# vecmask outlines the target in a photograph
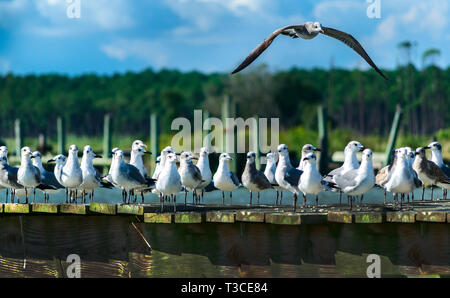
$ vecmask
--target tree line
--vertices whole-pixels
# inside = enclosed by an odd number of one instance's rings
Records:
[[[419,70],[411,63],[390,71],[385,71],[390,80],[384,82],[373,70],[315,69],[308,70],[295,68],[284,71],[271,72],[263,65],[234,76],[223,73],[182,72],[175,70],[165,70],[155,71],[149,68],[143,71],[109,75],[88,74],[77,76],[54,74],[32,75],[17,75],[10,73],[0,76],[0,137],[11,137],[14,133],[14,119],[22,119],[25,136],[36,136],[41,132],[51,137],[56,135],[56,119],[59,115],[65,118],[68,132],[73,134],[94,136],[102,134],[104,114],[111,113],[114,132],[124,134],[140,134],[148,132],[150,112],[158,113],[162,130],[168,132],[173,119],[177,117],[193,118],[194,109],[207,109],[211,116],[220,116],[223,97],[228,94],[236,104],[236,114],[241,117],[279,117],[282,130],[299,125],[316,129],[317,123],[315,105],[324,104],[328,107],[330,128],[348,128],[362,135],[373,134],[388,135],[396,105],[400,105],[404,111],[402,130],[412,134],[431,134],[442,128],[450,127],[450,68],[442,69],[432,65]]]

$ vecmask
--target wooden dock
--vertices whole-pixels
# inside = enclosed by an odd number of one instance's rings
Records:
[[[159,204],[130,205],[93,203],[89,204],[0,204],[0,277],[67,277],[67,256],[75,253],[81,257],[81,277],[365,277],[367,265],[366,259],[369,254],[378,254],[381,259],[381,275],[385,277],[410,277],[429,276],[450,277],[450,202],[416,202],[413,207],[398,211],[379,205],[371,205],[359,210],[350,211],[346,206],[320,206],[316,210],[312,207],[304,212],[300,209],[293,213],[291,207],[230,205],[177,205],[177,213],[172,213],[172,205],[165,206],[164,212],[160,212]]]

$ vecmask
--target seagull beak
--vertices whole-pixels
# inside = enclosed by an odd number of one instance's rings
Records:
[[[319,32],[323,34],[324,34],[324,30],[322,29],[321,28]]]
[[[30,155],[30,159],[32,159],[36,157],[34,155]]]
[[[192,158],[191,156],[191,159],[196,160],[198,160],[198,157],[193,156]]]
[[[303,158],[302,161],[304,161],[308,160],[308,158]]]
[[[319,151],[319,152],[323,150],[320,148],[315,148],[314,151]]]
[[[146,150],[142,153],[151,155],[152,153],[150,151],[146,151]]]
[[[94,158],[102,158],[102,156],[100,155],[95,155]]]
[[[141,144],[141,146],[147,148],[147,145],[145,144]]]
[[[431,149],[431,147],[429,146],[425,146],[427,147],[423,147],[423,149]]]
[[[46,162],[48,163],[55,162],[55,159],[51,159]]]
[[[367,148],[365,146],[362,146],[359,151],[363,151]]]

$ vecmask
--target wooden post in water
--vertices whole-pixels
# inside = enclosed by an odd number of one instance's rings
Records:
[[[16,119],[15,122],[15,134],[16,150],[16,156],[20,157],[21,156],[20,152],[23,145],[23,134],[21,125],[21,121],[20,119]]]
[[[151,159],[151,166],[155,169],[156,159],[159,154],[159,136],[158,119],[156,114],[152,113],[150,116],[150,143],[151,141],[150,148],[151,146],[150,151],[152,152]]]
[[[254,118],[256,120],[256,124],[252,131],[249,133],[251,133],[251,137],[253,140],[253,148],[251,149],[254,153],[255,152],[256,157],[255,158],[255,164],[257,169],[259,169],[261,168],[260,163],[260,158],[259,139],[259,117],[255,115]]]
[[[104,127],[103,134],[104,132],[103,146],[103,157],[105,158],[109,158],[111,154],[111,118],[109,113],[104,115]]]
[[[57,153],[60,154],[65,154],[66,140],[65,123],[62,117],[59,116],[57,119]]]
[[[395,146],[396,141],[400,125],[400,123],[402,115],[402,111],[401,107],[397,104],[396,109],[396,110],[393,121],[389,136],[389,138],[385,153],[385,161],[384,165],[388,164],[390,160],[390,155]]]
[[[321,147],[320,157],[318,161],[319,169],[319,173],[324,174],[328,172],[328,144],[327,121],[327,108],[323,105],[318,105],[318,122],[319,138],[318,143],[320,149]]]

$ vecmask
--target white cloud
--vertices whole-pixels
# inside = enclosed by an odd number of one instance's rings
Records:
[[[129,58],[135,58],[153,66],[160,68],[166,65],[168,60],[167,53],[166,49],[159,42],[142,39],[119,39],[109,44],[105,44],[101,46],[101,50],[108,56],[118,60],[123,61]]]

